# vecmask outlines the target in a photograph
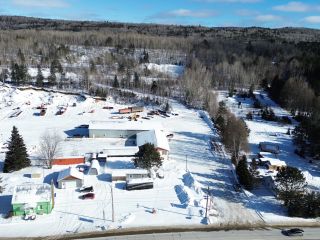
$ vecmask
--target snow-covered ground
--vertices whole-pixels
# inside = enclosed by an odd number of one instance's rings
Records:
[[[280,153],[276,155],[270,154],[274,159],[284,161],[287,165],[299,168],[305,176],[310,190],[316,191],[320,191],[320,172],[319,165],[315,164],[310,164],[309,161],[300,157],[294,153],[295,147],[292,140],[292,135],[287,134],[288,129],[289,127],[292,131],[297,123],[293,119],[293,124],[285,124],[272,121],[265,121],[256,113],[260,110],[253,108],[253,100],[249,98],[227,97],[228,93],[222,90],[219,94],[219,101],[224,100],[228,108],[239,117],[243,118],[250,130],[250,134],[248,139],[250,147],[250,156],[256,155],[260,151],[258,146],[260,142],[269,142],[277,144],[280,148]],[[297,219],[287,217],[286,210],[276,198],[270,189],[261,184],[251,192],[247,192],[249,202],[248,206],[251,208],[256,210],[262,214],[263,218],[266,222],[273,223],[312,221],[316,220]],[[280,107],[268,97],[268,95],[264,92],[257,91],[255,94],[257,98],[264,106],[268,106],[272,108],[276,116],[280,117],[285,116],[291,118],[289,113]],[[246,115],[249,111],[254,112],[253,120],[247,120]],[[238,107],[238,102],[241,102],[241,107]]]
[[[190,109],[174,101],[170,101],[174,112],[179,115],[166,118],[157,115],[150,120],[141,121],[161,121],[167,132],[175,134],[169,143],[171,149],[168,161],[163,163],[164,179],[155,179],[154,189],[130,191],[124,190],[124,182],[110,182],[108,173],[113,169],[130,168],[134,167],[130,158],[114,158],[108,161],[106,166],[101,165],[101,174],[97,176],[85,176],[85,185],[93,185],[95,190],[96,198],[92,200],[80,200],[78,192],[74,189],[68,190],[55,189],[55,208],[51,214],[40,216],[34,221],[27,222],[18,217],[7,220],[0,217],[0,231],[2,237],[19,236],[34,236],[55,235],[118,228],[145,226],[162,226],[203,224],[207,190],[209,186],[209,224],[243,224],[260,223],[261,219],[254,208],[243,194],[237,193],[233,190],[234,179],[230,160],[225,158],[224,152],[213,152],[209,143],[212,138],[218,140],[217,134],[213,131],[212,126],[205,113]],[[114,103],[111,98],[106,101],[98,101],[89,97],[85,99],[79,96],[31,90],[22,91],[11,87],[0,86],[0,143],[9,140],[11,128],[15,125],[24,139],[32,159],[37,159],[40,136],[47,131],[55,131],[64,138],[61,151],[62,155],[80,155],[90,152],[98,152],[110,145],[125,145],[124,141],[120,139],[90,139],[86,138],[72,139],[68,137],[78,133],[77,125],[87,124],[92,120],[105,120],[112,121],[111,116],[120,116],[115,113],[119,108],[128,107]],[[11,196],[15,185],[27,182],[49,182],[56,177],[61,167],[55,167],[51,169],[44,169],[36,167],[31,167],[10,174],[0,173],[6,188],[4,193],[0,195],[0,214],[4,216],[10,209]],[[27,175],[40,169],[44,175],[44,179],[30,179]],[[115,222],[112,222],[111,205],[111,186],[114,194]],[[46,103],[47,111],[46,116],[39,116],[39,111],[36,107]],[[66,112],[62,115],[55,115],[59,106],[68,106]],[[2,168],[5,155],[1,153],[0,158],[0,169]],[[102,106],[113,106],[114,110],[105,110]],[[9,117],[18,111],[23,111],[16,117]],[[152,213],[152,209],[156,209],[156,214]],[[139,115],[146,116],[146,111]],[[147,110],[154,108],[150,106]],[[75,102],[76,106],[72,107]]]
[[[171,77],[176,78],[182,75],[184,71],[184,66],[175,65],[169,64],[164,64],[146,63],[148,64],[144,64],[140,67],[144,68],[142,69],[146,68],[151,71],[160,72],[158,73],[163,73],[170,76]]]

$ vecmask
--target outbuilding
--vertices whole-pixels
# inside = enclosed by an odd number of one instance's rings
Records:
[[[80,164],[84,164],[85,162],[85,157],[83,156],[71,156],[69,157],[59,157],[54,159],[52,163],[52,165],[69,165]]]
[[[260,150],[264,152],[269,152],[274,154],[278,154],[280,152],[280,148],[278,144],[267,142],[260,142],[259,145]]]
[[[75,168],[70,167],[59,172],[58,178],[57,180],[58,186],[60,189],[77,188],[81,187],[83,186],[84,176],[82,172],[80,172]]]
[[[162,159],[167,160],[168,158],[169,152],[170,150],[168,141],[166,136],[163,131],[162,131],[158,129],[155,129],[153,130],[141,132],[136,135],[137,146],[139,147],[147,143],[153,144],[156,149],[159,153]]]
[[[30,214],[48,214],[52,212],[53,206],[53,191],[52,187],[48,184],[33,184],[27,183],[25,184],[16,186],[14,189],[12,199],[12,210],[14,216],[20,216]]]

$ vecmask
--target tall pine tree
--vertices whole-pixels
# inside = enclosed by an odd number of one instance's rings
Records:
[[[43,83],[44,77],[43,77],[40,65],[37,66],[37,70],[36,85],[38,87],[43,87]]]
[[[23,139],[19,133],[17,127],[13,126],[11,137],[9,142],[8,151],[6,154],[4,165],[3,172],[8,173],[8,172],[17,171],[23,168],[30,166],[30,161],[25,144],[24,143]]]

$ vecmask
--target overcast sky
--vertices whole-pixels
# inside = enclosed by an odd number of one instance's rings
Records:
[[[298,27],[320,28],[320,0],[291,1],[283,0],[0,0],[0,15],[15,15],[76,20],[92,20],[107,21],[130,22],[143,23],[141,22],[154,23],[194,25],[202,25],[211,27],[220,26],[240,26],[283,27],[287,26]]]

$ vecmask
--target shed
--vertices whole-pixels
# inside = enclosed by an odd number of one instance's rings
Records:
[[[24,184],[15,186],[12,197],[12,201],[11,201],[13,213],[14,216],[19,216],[27,214],[48,214],[52,212],[53,206],[53,190],[49,184],[38,184],[26,183]]]
[[[83,173],[78,171],[76,168],[72,168],[70,167],[59,172],[58,179],[57,178],[58,187],[62,189],[71,188],[75,188],[82,187],[84,179]]]
[[[88,171],[88,175],[99,175],[100,173],[100,165],[98,161],[99,160],[93,159],[91,163],[91,165]]]
[[[137,107],[132,107],[128,108],[132,110],[130,111],[133,113],[139,112],[143,112],[144,111],[144,107],[140,107],[136,106]]]
[[[277,154],[280,152],[280,148],[278,144],[267,142],[260,142],[259,145],[259,149],[260,147],[261,151],[268,152],[272,153]]]
[[[119,113],[122,114],[131,113],[131,109],[129,108],[125,108],[123,109],[119,109]]]
[[[85,162],[85,157],[83,156],[71,156],[69,157],[63,157],[55,158],[52,163],[52,165],[67,165],[80,164],[84,164]]]
[[[112,176],[112,181],[126,181],[130,179],[145,178],[149,178],[150,176],[149,171],[144,169],[114,169],[111,174]]]

